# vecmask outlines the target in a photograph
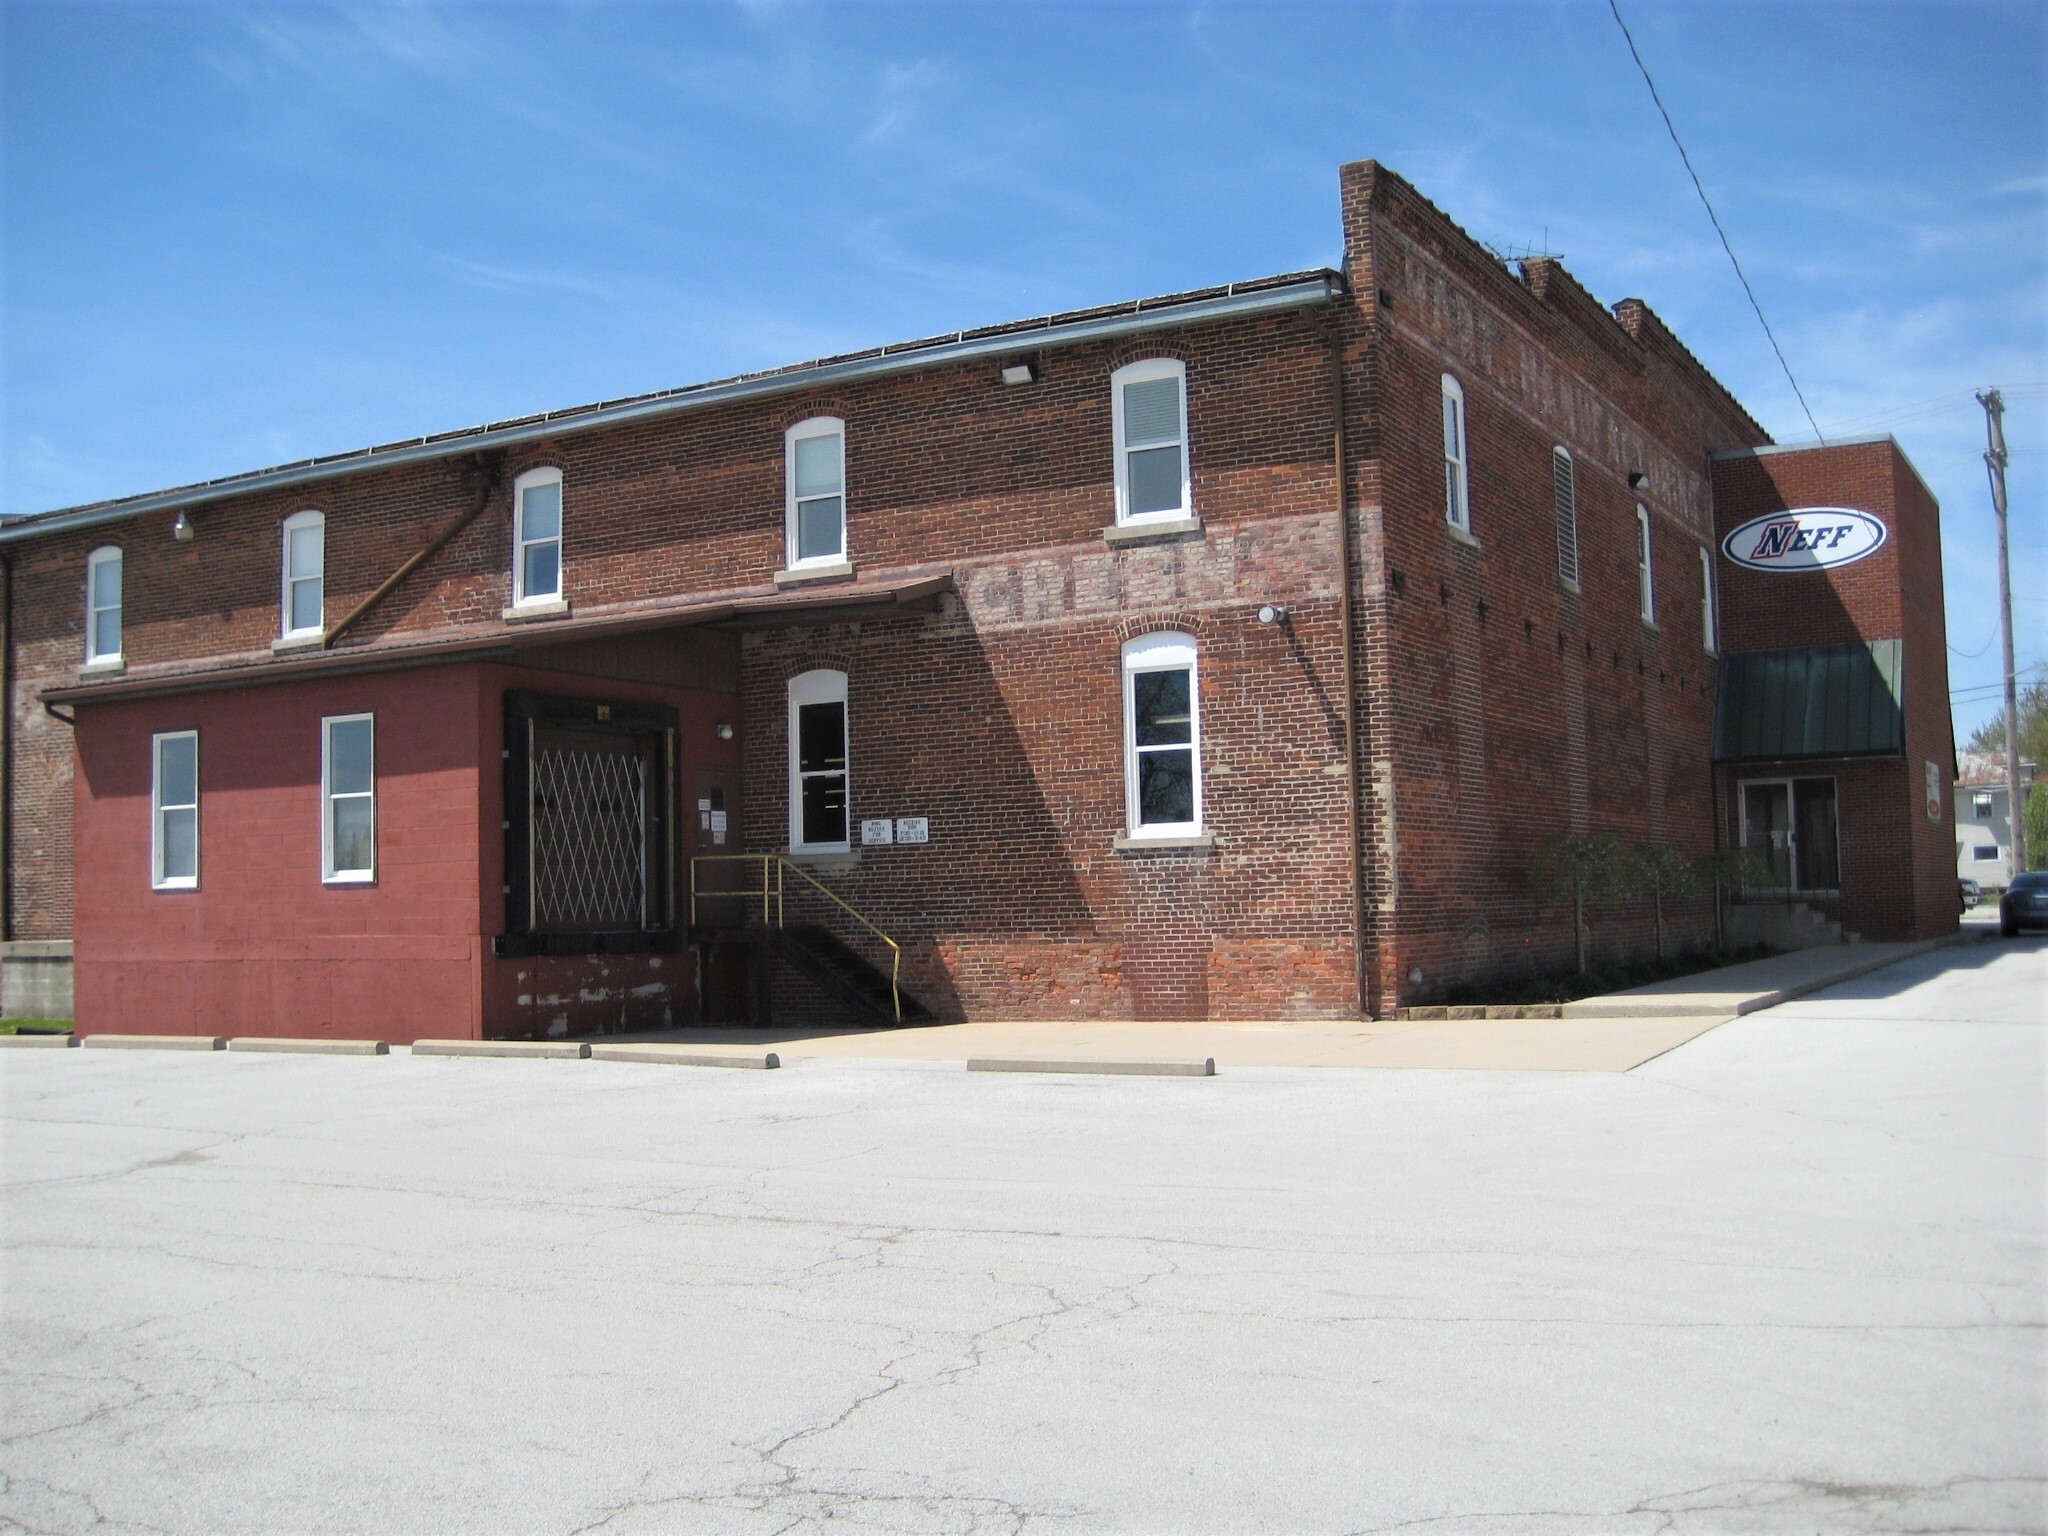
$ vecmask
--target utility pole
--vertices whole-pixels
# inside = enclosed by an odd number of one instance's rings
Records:
[[[2028,869],[2023,806],[2020,797],[2019,726],[2017,717],[2016,674],[2012,626],[2005,471],[2008,459],[2002,428],[2003,401],[2000,391],[1995,387],[1975,395],[1987,416],[1988,447],[1985,454],[1998,533],[1999,602],[2002,630],[2003,687],[2006,745],[2006,780],[2012,839],[2013,874]]]

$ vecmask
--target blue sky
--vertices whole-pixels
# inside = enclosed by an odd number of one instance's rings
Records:
[[[1602,300],[1644,297],[1782,442],[1811,436],[1603,2],[1333,5],[645,3],[414,5],[6,4],[4,22],[4,276],[0,276],[0,511],[30,512],[933,332],[1338,261],[1337,164],[1378,157],[1496,248],[1552,250]],[[1963,732],[1997,707],[1993,540],[1974,387],[2003,385],[2010,408],[2016,623],[2023,667],[2047,659],[2048,115],[2048,30],[2039,4],[1678,4],[1623,0],[1623,9],[1824,433],[1895,432],[1944,503],[1952,677]]]

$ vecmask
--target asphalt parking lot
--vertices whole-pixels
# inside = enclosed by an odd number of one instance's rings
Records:
[[[1628,1074],[1246,1069],[1203,1080],[982,1075],[935,1063],[832,1061],[760,1073],[584,1062],[45,1051],[1,1053],[0,1529],[45,1532],[1487,1532],[2038,1531],[2048,1527],[2043,1120],[2048,941],[1966,944],[1725,1025]]]

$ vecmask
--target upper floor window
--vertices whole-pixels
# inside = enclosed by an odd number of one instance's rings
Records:
[[[1553,450],[1552,461],[1558,575],[1563,582],[1576,587],[1580,576],[1575,493],[1575,468],[1571,455],[1560,445]]]
[[[562,472],[553,468],[539,468],[520,475],[515,482],[514,557],[513,563],[514,605],[560,602],[562,595]]]
[[[1468,462],[1465,398],[1461,383],[1449,374],[1443,374],[1442,382],[1443,443],[1447,522],[1462,531],[1470,533]]]
[[[1116,444],[1116,495],[1118,522],[1193,516],[1187,447],[1184,363],[1169,359],[1156,359],[1129,364],[1112,374],[1113,415]]]
[[[1653,583],[1650,518],[1646,507],[1639,504],[1636,510],[1638,537],[1638,556],[1641,618],[1647,623],[1655,623],[1655,604]]]
[[[1713,549],[1709,546],[1701,548],[1703,646],[1708,653],[1718,653],[1718,622]]]
[[[197,887],[199,842],[197,772],[197,731],[156,734],[152,739],[152,789],[153,817],[152,884],[157,889],[188,889]]]
[[[819,417],[792,426],[785,435],[787,564],[792,568],[841,562],[846,558],[844,424],[839,418]]]
[[[837,852],[849,850],[849,742],[846,673],[822,668],[799,675],[789,683],[789,719],[790,844],[793,852]]]
[[[322,876],[329,883],[369,882],[375,875],[375,813],[374,716],[365,714],[322,719]]]
[[[1128,829],[1132,837],[1192,836],[1201,830],[1200,753],[1195,640],[1182,633],[1154,633],[1129,642],[1122,648]]]
[[[122,654],[122,578],[123,552],[117,547],[106,547],[92,552],[88,561],[85,661],[89,664],[120,661]]]
[[[282,633],[287,637],[320,633],[324,627],[324,516],[318,511],[303,511],[287,519],[283,525],[282,591]]]

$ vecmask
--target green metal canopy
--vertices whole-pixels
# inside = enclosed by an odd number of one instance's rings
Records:
[[[1730,654],[1721,658],[1713,756],[1718,762],[1902,753],[1903,749],[1902,686],[1902,641],[1891,639],[1821,647]]]

